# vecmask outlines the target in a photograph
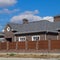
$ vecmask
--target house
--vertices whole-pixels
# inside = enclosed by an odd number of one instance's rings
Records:
[[[5,39],[4,38],[4,33],[2,32],[0,32],[0,43],[2,41],[3,43]]]
[[[60,16],[55,16],[54,18],[54,22],[50,22],[46,20],[37,21],[31,22],[30,23],[27,19],[23,19],[23,24],[12,23],[8,23],[4,29],[4,34],[3,35],[4,41],[10,41],[8,42],[19,41],[30,41],[43,40],[60,40]]]

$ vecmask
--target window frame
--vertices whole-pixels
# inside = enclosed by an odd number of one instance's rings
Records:
[[[20,36],[22,37],[18,37],[18,41],[20,42],[21,41],[26,41],[26,36]],[[25,38],[25,40],[21,40],[21,38]]]
[[[39,41],[40,39],[40,35],[36,35],[32,36],[32,41],[38,41],[33,39],[35,37],[39,37]]]
[[[8,32],[12,30],[11,29],[8,25],[7,30]]]

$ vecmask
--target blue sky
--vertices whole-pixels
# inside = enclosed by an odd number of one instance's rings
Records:
[[[2,31],[5,26],[8,22],[21,23],[22,19],[25,18],[29,19],[29,21],[35,21],[47,19],[46,20],[52,21],[54,16],[59,15],[60,15],[60,0],[0,0],[0,31]]]

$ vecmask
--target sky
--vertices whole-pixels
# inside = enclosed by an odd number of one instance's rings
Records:
[[[60,0],[0,0],[0,31],[3,31],[4,27],[5,29],[6,24],[10,22],[15,23],[22,23],[22,20],[25,18],[29,20],[30,22],[33,21],[46,20],[53,22],[54,20],[54,16],[59,15],[60,15]]]

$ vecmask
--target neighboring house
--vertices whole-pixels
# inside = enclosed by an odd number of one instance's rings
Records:
[[[4,33],[2,32],[0,32],[0,42],[4,42],[5,38],[4,40]]]
[[[55,16],[54,18],[54,22],[50,22],[46,20],[36,21],[32,22],[28,22],[28,20],[27,19],[23,19],[23,24],[9,23],[7,24],[4,30],[4,37],[5,41],[11,41],[9,42],[16,41],[30,41],[43,40],[60,40],[60,16]]]

